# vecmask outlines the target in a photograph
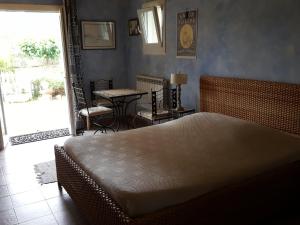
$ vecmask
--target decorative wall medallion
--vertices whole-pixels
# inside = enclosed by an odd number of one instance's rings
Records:
[[[194,11],[188,11],[180,13],[177,14],[177,57],[180,58],[196,58],[197,40],[197,25],[198,15],[197,10],[192,10]]]

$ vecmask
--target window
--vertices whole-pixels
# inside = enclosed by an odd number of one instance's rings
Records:
[[[159,0],[157,1],[152,1],[144,4],[142,8],[138,10],[138,15],[141,27],[143,42],[143,46],[144,54],[154,54],[158,55],[165,54],[165,19],[164,0]]]

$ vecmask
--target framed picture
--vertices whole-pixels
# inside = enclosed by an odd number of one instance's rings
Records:
[[[190,58],[195,59],[196,57],[197,41],[197,25],[198,15],[197,10],[192,10],[194,11],[188,11],[180,13],[177,14],[177,58]]]
[[[81,22],[82,30],[82,48],[85,49],[114,49],[115,47],[115,23],[110,21],[104,22],[83,21]]]
[[[139,22],[138,18],[133,18],[135,19],[130,19],[128,22],[128,26],[129,36],[135,36],[140,35],[140,29]]]

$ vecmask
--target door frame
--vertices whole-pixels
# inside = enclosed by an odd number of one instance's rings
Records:
[[[60,24],[61,36],[63,51],[64,66],[65,74],[65,90],[67,98],[69,115],[69,124],[72,136],[76,135],[76,131],[75,124],[73,101],[72,88],[69,68],[68,65],[69,65],[67,43],[67,36],[66,17],[63,5],[54,5],[30,4],[8,3],[0,3],[0,10],[11,11],[35,12],[56,12],[60,14]],[[0,150],[4,148],[3,143],[3,133],[0,126]]]

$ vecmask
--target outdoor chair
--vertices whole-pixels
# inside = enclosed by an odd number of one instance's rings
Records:
[[[94,91],[108,90],[113,89],[113,80],[99,79],[98,80],[90,81],[90,85],[91,95],[92,106],[103,106],[111,108],[113,105],[110,101],[106,99],[101,97],[94,94]]]
[[[98,120],[103,119],[104,119],[105,116],[113,114],[113,110],[110,108],[102,106],[89,107],[87,103],[86,97],[83,88],[78,85],[76,86],[74,82],[72,85],[73,87],[75,98],[77,110],[80,117],[86,119],[86,126],[87,130],[90,130],[92,124],[93,125],[99,128],[93,133],[95,134],[99,131],[103,132],[104,131],[106,132],[107,129],[111,129],[114,133],[114,130],[111,125],[105,125]]]

